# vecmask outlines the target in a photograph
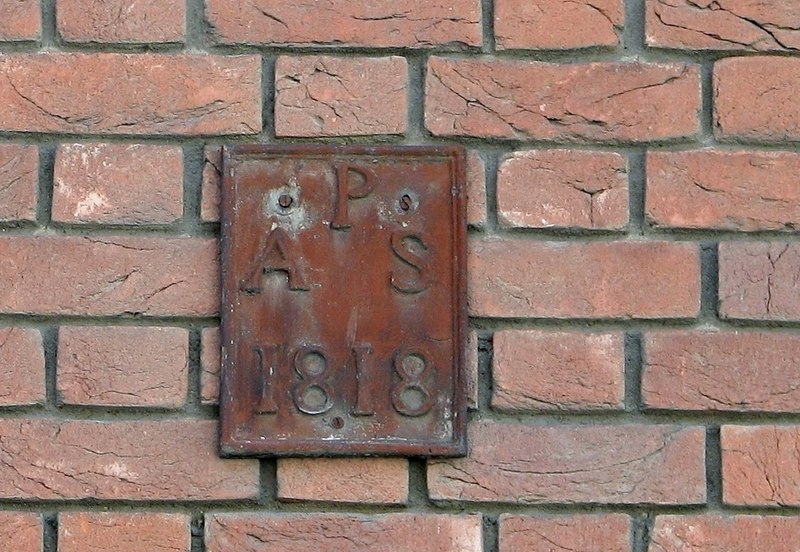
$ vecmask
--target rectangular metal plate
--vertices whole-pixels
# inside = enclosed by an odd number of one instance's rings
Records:
[[[236,146],[224,150],[222,204],[222,331],[221,450],[224,455],[366,455],[451,456],[465,453],[465,399],[463,361],[465,322],[465,174],[463,149],[455,147],[269,146]]]

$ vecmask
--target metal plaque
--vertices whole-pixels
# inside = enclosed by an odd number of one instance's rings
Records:
[[[221,447],[223,455],[297,456],[302,455],[367,455],[452,456],[465,453],[465,399],[463,361],[465,322],[465,174],[463,149],[454,147],[270,146],[236,146],[224,149],[222,204],[222,334]]]

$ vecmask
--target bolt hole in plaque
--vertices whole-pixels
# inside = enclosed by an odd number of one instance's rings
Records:
[[[463,358],[466,317],[465,296],[466,233],[464,151],[457,147],[274,146],[258,145],[224,147],[222,202],[222,327],[221,452],[227,456],[286,456],[355,455],[452,456],[464,455],[466,415]]]

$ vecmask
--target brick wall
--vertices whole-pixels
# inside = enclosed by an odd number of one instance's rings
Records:
[[[800,8],[791,0],[259,0],[0,0],[0,549],[19,552],[332,550],[505,552],[554,550],[632,552],[789,551],[800,541],[800,245],[795,232],[800,226],[800,100]],[[465,144],[469,151],[470,453],[458,460],[380,459],[222,460],[216,450],[218,374],[218,145],[245,142],[289,143],[297,140],[332,143]]]

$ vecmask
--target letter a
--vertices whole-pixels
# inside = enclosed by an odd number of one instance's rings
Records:
[[[250,276],[242,282],[241,290],[247,293],[260,293],[262,289],[261,277],[266,273],[278,271],[287,273],[289,288],[293,290],[308,290],[309,288],[301,272],[287,256],[289,238],[284,230],[278,227],[267,236],[256,260],[254,268]]]

